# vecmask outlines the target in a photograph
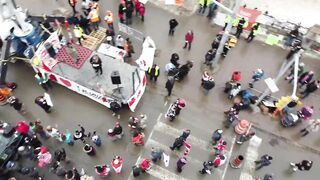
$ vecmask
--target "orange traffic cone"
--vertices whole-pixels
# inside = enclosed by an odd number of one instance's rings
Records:
[[[236,127],[235,125],[235,129],[234,129],[237,134],[241,135],[245,133],[247,129],[250,124],[249,121],[245,120],[241,120],[237,125]]]
[[[183,0],[175,0],[175,5],[179,6],[183,6],[182,5]]]
[[[241,155],[238,156],[231,161],[230,160],[230,165],[232,168],[236,168],[236,169],[240,168],[242,164],[241,164],[244,159],[245,158]]]

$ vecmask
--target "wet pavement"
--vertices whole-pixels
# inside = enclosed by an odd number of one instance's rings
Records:
[[[162,147],[171,157],[170,167],[165,167],[163,162],[156,164],[150,174],[140,176],[141,179],[192,179],[249,180],[248,176],[261,176],[265,173],[274,173],[276,179],[288,179],[297,180],[303,178],[316,179],[320,161],[319,154],[319,148],[320,140],[317,133],[311,134],[304,138],[298,138],[298,131],[305,126],[301,124],[295,127],[286,129],[282,128],[279,122],[259,113],[255,114],[249,111],[240,112],[240,118],[251,120],[257,128],[257,137],[239,147],[234,142],[235,134],[232,129],[225,130],[224,135],[228,144],[226,153],[229,158],[241,154],[247,159],[252,160],[266,153],[274,157],[273,164],[254,173],[252,161],[244,161],[242,169],[231,169],[227,163],[223,166],[214,171],[212,175],[199,176],[202,161],[212,158],[213,149],[209,142],[212,132],[216,129],[221,127],[224,119],[223,111],[230,107],[232,103],[223,92],[224,84],[230,77],[233,70],[240,70],[243,76],[242,83],[246,88],[254,69],[261,68],[265,70],[265,77],[275,77],[287,51],[276,47],[272,47],[259,42],[246,43],[242,38],[237,45],[220,64],[220,68],[214,75],[216,86],[206,97],[200,87],[202,70],[207,69],[203,64],[204,56],[216,34],[221,28],[214,26],[210,26],[208,19],[196,15],[188,16],[177,16],[147,3],[146,8],[146,15],[144,24],[135,17],[132,27],[151,37],[156,43],[158,50],[158,54],[155,60],[162,70],[157,83],[149,82],[145,93],[134,114],[127,109],[122,110],[120,123],[125,130],[124,140],[112,142],[106,136],[107,129],[112,128],[117,120],[107,108],[83,96],[77,94],[59,85],[54,85],[53,89],[49,91],[54,103],[54,111],[48,115],[34,103],[34,98],[44,93],[42,89],[35,80],[32,68],[20,62],[10,65],[7,79],[18,83],[18,89],[13,93],[24,102],[29,112],[24,119],[31,122],[37,118],[42,120],[44,125],[56,125],[62,131],[67,128],[72,131],[77,129],[77,124],[81,124],[89,131],[95,131],[102,136],[102,146],[97,148],[97,156],[89,157],[82,150],[82,143],[78,142],[72,147],[50,140],[44,142],[51,149],[58,147],[65,147],[72,164],[66,166],[86,169],[88,174],[97,177],[92,166],[103,163],[110,164],[113,155],[124,155],[124,165],[122,174],[118,176],[113,172],[109,179],[131,179],[131,166],[141,158],[150,156],[150,150],[152,146]],[[194,66],[187,77],[181,82],[175,83],[172,97],[166,98],[167,93],[165,88],[166,76],[163,70],[173,52],[178,52],[182,64],[188,60],[194,60]],[[135,114],[146,113],[148,117],[147,122],[148,126],[145,132],[146,143],[145,147],[137,147],[132,144],[130,135],[127,128],[128,116]],[[175,170],[176,159],[185,151],[171,152],[168,148],[186,127],[192,131],[188,141],[191,145],[191,149],[188,159],[188,163],[180,175]],[[40,13],[49,12],[66,3],[59,1],[49,1],[40,3],[36,0],[29,0],[28,3],[21,1],[16,2],[34,13]],[[181,115],[173,122],[169,122],[163,117],[170,103],[179,97],[183,97],[187,102],[186,108],[181,111]],[[299,162],[303,159],[312,159],[316,162],[311,172],[298,172],[293,175],[288,174],[287,170],[289,161]],[[16,122],[24,118],[8,106],[4,106],[0,108],[1,119],[12,122]],[[194,42],[190,51],[182,49],[184,42],[184,34],[189,28],[193,30],[195,35]],[[302,101],[306,104],[311,104],[315,106],[315,117],[319,117],[319,105],[320,95],[319,91]],[[320,71],[319,60],[303,58],[307,69],[315,70],[317,78]],[[273,95],[277,97],[291,94],[291,85],[280,79],[279,86],[281,91]],[[168,20],[175,17],[179,23],[174,37],[168,37]],[[100,2],[102,10],[110,9],[116,14],[118,5],[114,2]],[[254,88],[262,92],[267,86],[260,80]],[[45,168],[46,179],[57,179],[56,175],[51,175]],[[138,49],[140,45],[135,42],[134,46]],[[139,49],[134,56],[138,57]]]

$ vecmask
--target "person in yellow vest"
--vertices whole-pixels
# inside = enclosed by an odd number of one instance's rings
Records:
[[[127,53],[127,57],[131,58],[131,54],[134,53],[134,49],[131,41],[129,38],[126,38],[125,45],[124,44],[124,49],[125,49]]]
[[[229,15],[227,15],[225,21],[225,26],[224,24],[223,31],[224,31],[226,27],[231,20],[231,16]],[[233,21],[233,23],[232,27],[237,27],[239,23],[239,19],[240,20],[237,16]]]
[[[94,8],[93,10],[92,8],[87,18],[88,19],[89,19],[95,31],[97,31],[99,28],[99,23],[100,21],[99,14],[98,10]]]
[[[106,13],[105,17],[104,18],[105,23],[107,24],[109,28],[113,30],[113,13],[112,12],[108,10]]]
[[[158,66],[155,64],[153,64],[153,66],[148,68],[147,73],[148,74],[150,75],[150,80],[152,81],[153,79],[156,83],[158,77],[160,74],[160,70],[159,66]]]
[[[242,17],[239,21],[237,27],[236,25],[237,29],[235,35],[238,39],[243,31],[243,29],[247,27],[248,26],[248,22],[243,18]]]
[[[76,38],[77,38],[80,45],[82,45],[81,40],[82,40],[86,39],[84,37],[83,29],[78,25],[77,24],[74,28],[74,34]]]
[[[254,23],[252,26],[251,31],[248,37],[247,38],[247,42],[251,42],[254,38],[260,31],[261,30],[260,27],[260,23]]]
[[[199,2],[200,8],[199,9],[199,13],[201,16],[205,13],[206,9],[211,3],[212,0],[200,0]]]

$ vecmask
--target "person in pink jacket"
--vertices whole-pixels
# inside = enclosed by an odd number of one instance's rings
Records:
[[[193,32],[194,31],[190,30],[185,34],[185,44],[183,48],[184,50],[188,45],[188,50],[192,49],[191,48],[191,44],[193,40],[194,37]]]

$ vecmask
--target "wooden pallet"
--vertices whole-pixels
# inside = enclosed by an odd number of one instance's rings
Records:
[[[92,50],[96,50],[104,40],[106,37],[106,29],[100,27],[99,30],[91,32],[87,37],[86,40],[82,41],[83,46]]]

